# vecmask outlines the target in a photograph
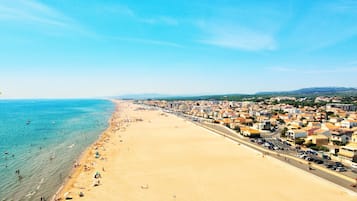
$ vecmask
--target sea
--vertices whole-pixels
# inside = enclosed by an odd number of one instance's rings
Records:
[[[49,201],[53,196],[69,174],[75,161],[85,149],[97,139],[100,135],[109,125],[109,120],[115,109],[115,104],[108,100],[90,100],[84,99],[82,100],[0,100],[0,201],[8,200],[21,201],[25,201],[40,200],[42,197]]]

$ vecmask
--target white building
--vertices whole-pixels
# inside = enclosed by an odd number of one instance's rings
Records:
[[[357,126],[357,122],[356,121],[348,120],[344,120],[340,122],[341,127],[344,128],[349,128],[356,127]]]
[[[344,144],[348,142],[350,139],[351,138],[347,135],[343,133],[334,132],[332,133],[331,134],[330,141],[335,141],[340,142]]]
[[[307,132],[305,130],[297,129],[291,129],[287,131],[286,134],[287,138],[291,140],[294,140],[298,138],[303,138],[307,137]]]

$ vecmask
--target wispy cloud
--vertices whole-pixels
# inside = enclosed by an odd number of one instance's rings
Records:
[[[331,11],[336,12],[344,13],[348,12],[357,13],[357,2],[354,0],[336,0],[338,1],[334,1],[329,4],[325,4],[324,7]]]
[[[128,16],[133,17],[135,16],[135,12],[130,8],[128,6],[119,4],[111,5],[106,5],[108,4],[102,5],[96,5],[96,10],[100,12],[108,13],[112,13],[124,15]]]
[[[209,25],[200,23],[199,27],[202,29],[206,36],[198,41],[205,44],[212,45],[227,48],[236,49],[248,51],[273,50],[277,49],[276,41],[272,35],[237,25]]]
[[[0,7],[0,20],[13,20],[17,21],[21,23],[27,22],[28,23],[38,23],[47,25],[58,26],[67,26],[71,23],[71,19],[65,16],[59,12],[43,4],[36,1],[28,0],[19,0],[15,1],[3,1]]]
[[[15,0],[11,1],[1,1],[0,8],[0,21],[9,22],[13,25],[18,26],[18,25],[26,29],[30,28],[31,30],[35,30],[45,34],[54,35],[62,35],[68,33],[73,33],[80,34],[80,36],[84,36],[92,38],[98,38],[98,35],[94,32],[84,27],[78,22],[74,19],[51,7],[45,4],[35,0]]]
[[[177,43],[166,41],[159,40],[155,40],[140,38],[136,38],[118,37],[111,37],[111,39],[122,41],[138,43],[144,44],[155,45],[162,46],[166,46],[178,48],[183,48],[184,46]]]
[[[171,26],[178,25],[179,21],[176,19],[172,17],[168,16],[144,16],[138,13],[133,9],[126,5],[120,4],[116,4],[112,5],[97,5],[97,9],[99,12],[117,14],[124,15],[130,17],[137,22],[154,25],[159,24],[169,25]]]
[[[173,25],[171,26],[177,25],[179,24],[178,20],[168,16],[157,16],[159,17],[147,18],[139,18],[139,21],[149,24],[158,24]]]

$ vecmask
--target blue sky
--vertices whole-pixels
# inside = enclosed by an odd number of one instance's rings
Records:
[[[197,94],[232,93],[252,93],[260,91],[288,90],[316,86],[340,86],[357,87],[357,2],[352,0],[320,1],[301,0],[293,1],[234,1],[222,0],[216,1],[154,0],[150,1],[78,0],[0,0],[0,90],[4,98],[79,97],[105,96],[136,93]]]

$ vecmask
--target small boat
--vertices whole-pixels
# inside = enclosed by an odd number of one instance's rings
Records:
[[[29,119],[26,123],[26,125],[29,125],[31,122]]]

